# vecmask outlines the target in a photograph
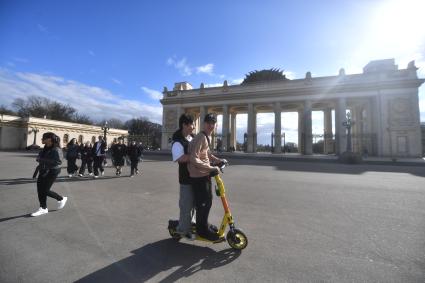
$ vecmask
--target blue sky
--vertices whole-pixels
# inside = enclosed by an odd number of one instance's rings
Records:
[[[234,84],[240,82],[249,71],[273,68],[284,69],[289,78],[302,78],[308,70],[315,76],[336,75],[341,67],[345,68],[347,74],[359,73],[370,60],[394,58],[401,69],[406,67],[409,61],[416,60],[419,76],[425,78],[425,33],[423,15],[425,8],[425,1],[418,0],[286,1],[161,1],[40,1],[0,0],[0,104],[7,106],[17,97],[40,95],[69,104],[94,119],[111,118],[127,119],[144,116],[155,122],[162,122],[162,109],[159,99],[164,86],[172,89],[174,82],[187,81],[197,88],[202,81],[207,85],[221,84],[225,80]],[[261,115],[258,124],[268,136],[274,121],[273,116]],[[425,122],[425,86],[420,87],[421,120]],[[297,127],[297,123],[288,116],[283,124],[288,132]],[[244,119],[238,119],[239,136],[244,133]],[[270,139],[265,136],[258,141],[265,143]]]

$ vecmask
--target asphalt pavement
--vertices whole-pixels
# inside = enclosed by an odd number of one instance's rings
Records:
[[[65,167],[52,190],[69,198],[64,210],[56,211],[56,200],[48,199],[49,214],[38,217],[28,216],[38,208],[35,180],[31,179],[35,164],[35,154],[28,152],[0,152],[0,282],[243,282],[425,282],[425,166],[413,166],[365,164],[351,165],[332,162],[316,162],[283,160],[227,157],[231,163],[222,176],[226,187],[229,204],[238,227],[248,235],[249,246],[241,252],[233,250],[226,242],[217,244],[184,240],[177,242],[169,238],[167,227],[168,219],[178,217],[178,200],[177,167],[168,155],[146,155],[141,167],[142,174],[132,178],[128,177],[130,168],[125,166],[122,177],[116,177],[112,168],[107,167],[105,176],[95,180],[89,177],[67,178]],[[210,215],[211,223],[218,225],[224,212],[220,200],[215,196]]]

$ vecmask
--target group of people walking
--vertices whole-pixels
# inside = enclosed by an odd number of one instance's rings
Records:
[[[182,114],[179,119],[179,129],[173,134],[172,141],[172,153],[173,161],[178,162],[179,166],[179,182],[180,186],[179,205],[180,210],[179,221],[177,232],[189,239],[193,240],[195,237],[192,232],[192,220],[196,210],[196,231],[199,236],[211,241],[219,241],[218,228],[208,222],[209,213],[212,205],[212,187],[210,174],[214,172],[219,172],[219,167],[214,166],[226,161],[213,155],[210,150],[210,141],[212,132],[214,131],[217,120],[215,115],[211,114],[207,114],[204,118],[204,123],[203,130],[195,136],[192,133],[194,129],[194,122],[193,117],[188,114]]]
[[[36,160],[38,164],[34,173],[33,178],[37,178],[37,190],[40,207],[37,211],[30,215],[35,217],[48,213],[47,202],[47,196],[54,198],[58,201],[58,205],[57,209],[62,209],[69,198],[62,196],[51,190],[51,188],[61,171],[60,138],[52,132],[43,133],[42,140],[44,148],[40,151]],[[78,173],[78,176],[83,177],[87,166],[90,177],[91,175],[98,179],[99,175],[104,175],[104,170],[103,166],[106,156],[107,146],[102,136],[99,136],[97,141],[93,145],[89,142],[79,145],[74,138],[67,144],[65,158],[68,163],[67,168],[68,176],[72,177]],[[141,158],[143,151],[141,143],[137,144],[134,140],[128,147],[123,143],[123,139],[119,139],[118,143],[113,143],[111,147],[112,161],[116,169],[116,174],[121,176],[121,169],[124,164],[125,155],[129,157],[131,164],[131,176],[139,173],[138,166],[139,159]],[[81,165],[79,169],[76,164],[76,159],[81,159]]]
[[[79,145],[74,137],[67,145],[66,148],[65,158],[68,162],[67,169],[68,175],[70,178],[77,175],[82,178],[85,174],[86,166],[90,177],[91,175],[98,179],[99,175],[104,175],[104,166],[106,159],[107,146],[102,136],[99,136],[97,141],[93,145],[89,142],[83,143]],[[139,174],[138,164],[143,152],[143,148],[141,143],[137,144],[133,140],[128,147],[123,143],[123,139],[119,137],[118,142],[113,142],[110,149],[112,162],[116,169],[116,175],[121,177],[122,171],[122,167],[124,166],[127,155],[131,164],[131,172],[130,177],[134,177],[134,174]],[[76,163],[77,159],[81,159],[81,165],[79,168]]]

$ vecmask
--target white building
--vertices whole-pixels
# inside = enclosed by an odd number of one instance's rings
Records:
[[[35,144],[42,147],[41,138],[45,132],[52,132],[59,136],[61,140],[61,147],[65,147],[68,142],[73,138],[76,138],[79,143],[89,141],[93,143],[98,140],[99,135],[104,135],[104,132],[101,127],[76,123],[59,121],[47,119],[30,117],[28,118],[23,118],[15,116],[0,114],[0,149],[5,150],[24,149],[29,146]],[[109,129],[107,135],[107,142],[109,143],[121,136],[127,136],[129,131],[118,129]]]

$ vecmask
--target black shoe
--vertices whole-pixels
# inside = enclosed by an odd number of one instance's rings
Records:
[[[219,230],[218,230],[217,226],[213,225],[214,224],[209,224],[209,229],[214,232],[217,233],[218,233]]]
[[[220,238],[218,234],[211,231],[206,232],[208,233],[198,233],[199,236],[205,239],[210,241],[215,242],[219,240],[220,240]]]

